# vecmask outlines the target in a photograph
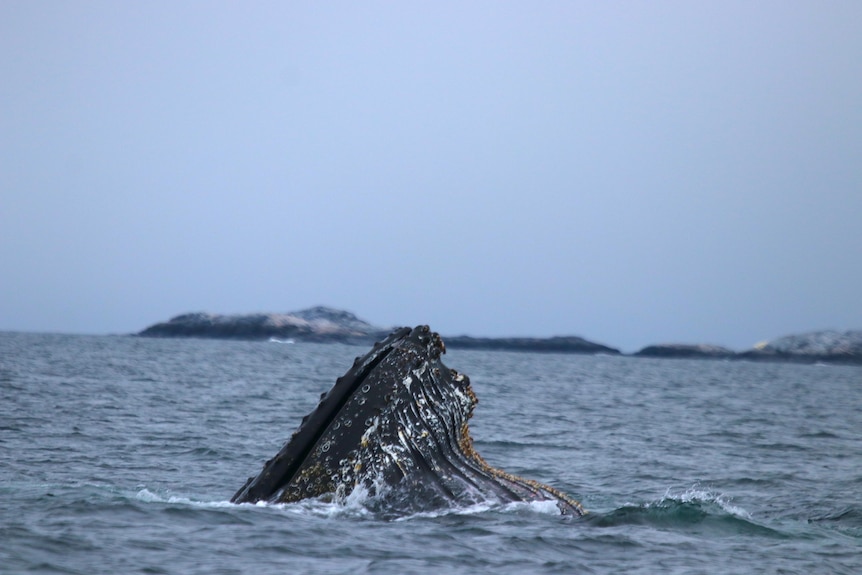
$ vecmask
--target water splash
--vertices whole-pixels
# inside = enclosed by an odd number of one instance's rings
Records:
[[[187,497],[172,495],[163,495],[152,491],[144,487],[136,493],[135,498],[139,501],[147,503],[158,503],[175,504],[206,508],[226,508],[235,506],[228,500],[205,501],[197,500]]]
[[[671,488],[667,489],[664,495],[656,500],[639,503],[628,503],[609,512],[592,514],[587,516],[589,524],[601,527],[612,527],[638,525],[661,530],[685,532],[691,534],[708,534],[716,536],[753,535],[784,538],[786,535],[755,520],[747,510],[732,503],[732,498],[722,493],[696,484],[682,491],[676,491]]]
[[[726,513],[747,520],[752,520],[751,514],[741,507],[733,505],[730,497],[708,488],[703,488],[696,484],[681,493],[674,494],[671,488],[667,489],[663,497],[655,504],[646,504],[647,509],[652,505],[658,507],[667,506],[668,504],[679,503],[695,506],[709,510],[710,507],[717,507]]]

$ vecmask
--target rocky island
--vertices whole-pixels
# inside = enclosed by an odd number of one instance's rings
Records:
[[[862,330],[823,330],[802,334],[785,336],[772,341],[762,342],[750,350],[738,354],[737,358],[751,360],[778,360],[802,362],[821,362],[862,363]]]
[[[136,335],[144,337],[188,337],[253,340],[280,339],[291,339],[296,341],[335,342],[365,344],[381,339],[390,333],[392,328],[376,326],[359,318],[352,313],[324,306],[318,306],[288,313],[264,313],[224,315],[200,312],[179,315],[167,321],[151,325]],[[573,353],[595,353],[620,354],[619,350],[574,336],[543,338],[477,338],[466,336],[444,337],[445,344],[450,348]]]
[[[734,357],[736,353],[732,350],[721,346],[705,344],[659,344],[647,346],[643,348],[633,355],[639,357],[680,358],[700,358],[723,359]]]
[[[442,338],[448,348],[500,350],[538,352],[602,354],[619,355],[620,350],[600,344],[592,342],[578,336],[558,336],[546,338],[526,338],[522,337],[502,338],[479,338],[468,336],[451,336]]]
[[[384,337],[390,332],[390,328],[375,326],[346,311],[322,306],[318,306],[295,312],[285,313],[261,313],[224,315],[200,312],[179,315],[167,321],[151,325],[136,335],[146,337],[189,337],[254,340],[275,338],[327,342],[350,342],[363,343]]]
[[[146,337],[188,337],[256,340],[279,339],[300,341],[353,343],[364,345],[384,338],[393,328],[374,325],[347,311],[323,306],[317,306],[291,313],[216,314],[200,312],[179,315],[167,321],[152,325],[135,335]],[[739,352],[721,346],[702,344],[661,344],[646,346],[630,356],[637,357],[739,360],[763,361],[824,362],[862,364],[862,330],[825,330],[786,336],[756,345],[750,350]],[[513,337],[493,338],[443,335],[445,345],[452,349],[472,349],[592,354],[622,355],[620,350],[575,336],[541,338]]]
[[[772,341],[763,342],[746,351],[738,352],[720,346],[701,344],[663,344],[647,346],[635,353],[634,357],[679,358],[721,359],[760,361],[788,361],[802,363],[828,362],[835,363],[855,363],[862,364],[862,330],[823,330],[808,333],[784,336]]]

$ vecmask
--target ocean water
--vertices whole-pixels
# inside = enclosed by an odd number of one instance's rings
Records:
[[[343,345],[0,333],[0,572],[5,573],[387,573],[861,573],[862,556],[862,367],[776,364],[450,350],[445,363],[470,376],[480,401],[470,427],[478,450],[493,466],[550,484],[578,498],[590,513],[582,518],[563,518],[550,504],[487,504],[396,518],[380,513],[373,500],[358,493],[342,504],[313,501],[282,505],[232,505],[227,500],[282,445],[305,413],[366,348]]]

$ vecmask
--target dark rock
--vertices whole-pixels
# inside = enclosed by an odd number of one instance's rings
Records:
[[[659,344],[645,347],[634,354],[634,356],[641,357],[684,358],[701,358],[724,359],[733,357],[735,353],[734,351],[724,347],[714,345],[702,344]]]
[[[149,326],[137,335],[148,337],[189,337],[243,339],[289,338],[310,341],[342,341],[362,343],[381,337],[389,332],[389,328],[375,326],[358,318],[353,313],[321,306],[290,313],[266,313],[225,315],[205,313],[189,313],[176,316],[168,321]]]
[[[392,330],[388,327],[375,326],[346,311],[322,306],[318,306],[290,313],[265,313],[225,315],[206,313],[187,313],[148,327],[137,335],[148,337],[189,337],[242,339],[253,340],[275,338],[301,341],[340,342],[364,344],[383,338]],[[739,354],[720,346],[696,344],[671,344],[649,345],[632,355],[639,357],[738,359],[776,361],[862,363],[862,330],[833,331],[827,330],[784,337],[757,345],[752,349]],[[445,337],[446,346],[453,349],[471,349],[619,355],[620,350],[574,336],[541,338],[485,338],[465,336]]]
[[[602,353],[616,355],[621,353],[618,349],[613,348],[592,342],[577,336],[561,336],[546,338],[479,338],[467,336],[444,337],[447,348],[499,350],[537,352],[579,353],[594,354]]]
[[[179,315],[167,321],[149,326],[137,335],[146,337],[189,337],[256,340],[273,338],[303,341],[364,343],[385,337],[392,329],[372,325],[349,312],[322,306],[284,314],[268,313],[224,315],[198,312]],[[444,338],[447,346],[454,348],[575,353],[596,353],[619,354],[619,350],[591,342],[579,337],[525,338],[477,338],[461,336]]]

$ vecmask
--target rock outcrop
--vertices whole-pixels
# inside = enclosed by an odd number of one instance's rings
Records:
[[[720,346],[704,344],[659,344],[647,346],[643,348],[633,355],[640,357],[681,358],[693,358],[726,359],[731,358],[735,356],[735,352],[727,348]]]
[[[322,342],[342,342],[363,344],[384,338],[392,328],[376,326],[358,318],[350,312],[322,306],[312,308],[290,313],[265,313],[224,315],[199,312],[179,315],[167,321],[151,325],[136,335],[147,337],[188,337],[256,340],[272,338]],[[540,352],[620,354],[619,350],[577,337],[525,338],[475,338],[467,336],[444,337],[447,347],[454,348],[504,350]]]
[[[561,336],[546,338],[479,338],[467,336],[451,336],[443,338],[448,348],[499,350],[537,352],[575,353],[596,354],[602,353],[616,355],[620,354],[619,350],[575,336]]]
[[[390,327],[375,326],[346,311],[322,306],[289,313],[266,313],[226,315],[206,313],[187,313],[148,327],[137,335],[148,337],[187,337],[241,339],[292,339],[298,341],[337,342],[366,344],[383,338],[391,331]],[[738,353],[722,346],[699,344],[661,344],[648,346],[631,355],[635,357],[724,359],[753,360],[757,361],[834,362],[862,364],[862,330],[825,330],[783,337],[759,344],[750,350]],[[621,355],[618,349],[573,336],[542,338],[513,337],[509,338],[489,338],[465,336],[443,336],[447,347],[454,349],[476,349],[517,351]]]
[[[168,321],[149,326],[137,335],[147,337],[184,337],[248,339],[288,338],[307,341],[349,341],[364,342],[383,337],[390,332],[390,328],[375,326],[358,318],[352,313],[322,306],[318,306],[296,312],[286,313],[265,313],[225,315],[206,313],[189,313],[176,316]]]
[[[831,362],[862,363],[862,330],[848,330],[844,331],[830,330],[824,330],[802,334],[785,336],[772,341],[763,342],[757,345],[752,349],[741,353],[736,356],[741,359],[758,360],[781,360],[805,362],[827,361]]]

